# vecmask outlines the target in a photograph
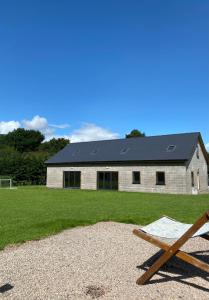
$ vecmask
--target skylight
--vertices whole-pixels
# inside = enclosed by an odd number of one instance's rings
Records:
[[[90,154],[93,155],[97,154],[99,150],[100,149],[93,149]]]
[[[80,150],[79,149],[75,150],[72,154],[72,156],[75,156],[80,153]]]
[[[175,151],[176,147],[176,145],[169,145],[166,150],[168,151],[166,152],[171,152]]]
[[[131,149],[129,148],[122,148],[120,152],[121,155],[125,154]]]

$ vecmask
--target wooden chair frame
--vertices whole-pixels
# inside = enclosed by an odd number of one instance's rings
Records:
[[[171,245],[161,241],[154,237],[146,233],[139,229],[134,229],[132,233],[139,237],[164,250],[164,252],[159,259],[156,260],[153,264],[142,276],[137,279],[136,284],[142,285],[149,281],[154,274],[168,261],[171,257],[176,256],[186,262],[204,271],[209,273],[209,265],[183,251],[179,250],[188,240],[190,238],[209,220],[209,211],[207,211],[203,216],[196,221],[181,237]],[[204,235],[199,236],[205,239],[209,240],[209,235]]]

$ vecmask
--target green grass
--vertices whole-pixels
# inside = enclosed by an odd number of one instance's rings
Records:
[[[0,250],[9,244],[20,243],[27,240],[38,239],[45,236],[56,233],[67,228],[83,225],[93,224],[100,221],[106,221],[111,220],[120,222],[140,224],[146,224],[158,218],[163,215],[168,215],[181,221],[188,222],[192,222],[206,210],[209,209],[209,195],[200,195],[196,196],[184,195],[168,195],[141,193],[134,193],[107,191],[89,191],[48,189],[44,187],[20,187],[15,190],[0,189]]]

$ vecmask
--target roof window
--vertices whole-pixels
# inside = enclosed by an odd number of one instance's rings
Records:
[[[125,154],[131,149],[129,148],[122,148],[120,152],[121,155]]]
[[[72,154],[72,156],[75,156],[80,153],[80,149],[75,150]]]
[[[169,145],[166,150],[167,152],[171,152],[175,151],[176,147],[176,145]]]
[[[93,149],[90,154],[93,155],[97,154],[99,150],[100,149]]]

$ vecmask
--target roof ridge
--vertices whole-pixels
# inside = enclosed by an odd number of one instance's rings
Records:
[[[98,140],[88,141],[72,142],[71,142],[67,145],[73,144],[90,143],[96,142],[115,141],[119,141],[136,139],[140,138],[143,139],[159,137],[169,136],[184,135],[195,134],[199,135],[201,133],[197,131],[198,132],[190,132],[176,133],[170,134],[154,135],[148,136],[136,137],[126,138],[110,139]]]

